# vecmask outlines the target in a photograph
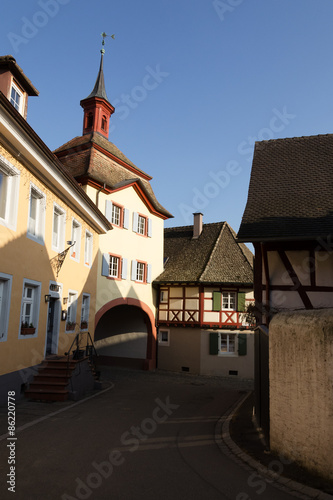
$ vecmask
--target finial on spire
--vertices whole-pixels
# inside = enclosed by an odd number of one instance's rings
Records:
[[[105,38],[108,36],[109,36],[113,39],[115,39],[115,35],[114,34],[112,35],[107,35],[105,32],[102,32],[101,35],[103,39],[102,42],[102,46],[101,53],[104,54],[105,52],[104,46],[105,44]]]

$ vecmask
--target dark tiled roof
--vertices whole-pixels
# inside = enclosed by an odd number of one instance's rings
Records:
[[[23,71],[17,63],[14,57],[10,55],[6,55],[4,56],[0,56],[0,68],[7,68],[12,73],[28,94],[30,96],[39,96],[39,91],[35,88],[31,82],[24,73]]]
[[[104,99],[108,102],[109,102],[106,92],[105,87],[103,68],[103,52],[101,56],[100,66],[98,74],[93,91],[89,94],[89,96],[84,100],[94,97],[98,97]]]
[[[225,221],[217,223],[204,224],[202,232],[198,239],[192,239],[193,231],[193,226],[178,227],[165,229],[164,238],[165,249],[164,254],[166,261],[164,272],[154,281],[158,283],[178,283],[182,282],[240,284],[252,285],[253,281],[253,256],[250,250],[243,244],[236,243],[235,233]]]
[[[333,134],[314,136],[282,139],[259,142],[255,145],[252,170],[247,203],[238,234],[238,239],[244,241],[263,241],[281,239],[315,239],[321,236],[325,237],[333,232]]]
[[[149,181],[151,177],[137,167],[112,143],[98,133],[93,133],[77,137],[68,142],[54,151],[55,154],[75,178],[87,177],[100,183],[105,184],[111,189],[115,189],[137,182],[148,197],[155,210],[159,212],[168,218],[173,217],[157,200]],[[105,152],[111,154],[116,160],[112,160]]]

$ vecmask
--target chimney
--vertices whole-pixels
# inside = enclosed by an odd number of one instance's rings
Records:
[[[203,214],[199,212],[193,214],[194,218],[193,229],[193,235],[192,239],[198,239],[202,231],[203,225]]]

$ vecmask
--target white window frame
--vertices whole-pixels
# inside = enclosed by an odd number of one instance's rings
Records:
[[[10,90],[10,101],[14,108],[22,115],[23,115],[24,105],[24,94],[14,82],[13,81]],[[12,92],[13,90],[19,97],[19,104],[17,104],[17,102],[12,96]]]
[[[111,219],[111,223],[115,225],[120,227],[121,223],[121,213],[122,209],[119,205],[112,203]]]
[[[29,335],[28,338],[33,338],[37,337],[38,333],[39,314],[40,310],[41,292],[41,282],[36,281],[34,280],[24,279],[23,282],[22,296],[21,305],[21,310],[19,330],[19,339],[27,338],[27,335],[21,335],[21,325],[24,321],[23,312],[24,308],[24,304],[30,302],[32,306],[32,312],[30,320],[30,323],[32,323],[35,329],[35,333],[33,335]],[[33,288],[33,296],[31,302],[25,295],[25,291],[28,287]]]
[[[2,292],[0,292],[0,342],[4,342],[7,340],[9,319],[10,309],[11,296],[12,282],[12,275],[7,274],[3,273],[0,273],[0,285],[2,289]]]
[[[159,328],[158,337],[158,342],[160,346],[170,346],[170,329],[163,328]],[[166,334],[166,340],[165,338],[162,334]]]
[[[87,230],[85,232],[85,248],[84,261],[84,265],[90,268],[92,265],[93,245],[93,237],[92,233]]]
[[[237,357],[238,355],[238,337],[237,333],[230,332],[226,332],[222,331],[224,332],[219,332],[218,346],[219,350],[219,355],[222,356]],[[226,337],[226,344],[227,350],[222,350],[222,344],[223,336]],[[234,350],[230,350],[232,343],[231,341],[233,341]]]
[[[81,311],[80,328],[83,321],[87,322],[87,327],[82,329],[83,331],[87,331],[88,329],[89,324],[90,306],[90,294],[84,293],[83,292],[82,298]]]
[[[38,187],[31,183],[30,185],[29,202],[28,214],[27,237],[36,242],[44,245],[45,229],[45,223],[46,201],[46,196]],[[36,199],[36,218],[34,223],[31,221],[35,220],[31,218],[32,198]]]
[[[72,217],[71,232],[71,238],[72,244],[75,240],[75,244],[71,247],[70,252],[70,258],[75,261],[78,262],[80,261],[80,257],[81,237],[81,232],[82,228],[80,223],[77,219],[73,218]]]
[[[135,281],[142,283],[145,282],[146,266],[146,264],[140,261],[138,261],[136,265],[136,277]],[[141,276],[142,274],[142,278]]]
[[[6,185],[3,186],[4,192],[0,191],[0,206],[3,202],[4,206],[0,211],[0,224],[12,230],[16,231],[18,208],[20,177],[20,171],[13,166],[7,159],[0,155],[0,171],[6,180]],[[2,197],[5,196],[5,202]],[[4,212],[1,214],[1,210]]]
[[[115,278],[119,278],[120,270],[120,257],[118,256],[113,255],[109,255],[109,277]]]
[[[138,218],[137,233],[141,235],[146,235],[147,233],[146,227],[147,225],[147,218],[139,214],[138,213]]]
[[[76,323],[77,313],[78,292],[74,290],[69,289],[68,292],[67,310],[66,329],[66,333],[72,333],[76,330],[71,330],[67,329],[67,322]]]
[[[236,311],[236,292],[228,291],[222,291],[222,310]],[[228,298],[227,299],[228,304],[227,307],[224,307],[224,298]],[[232,308],[230,305],[232,301],[233,299],[234,306]]]
[[[55,203],[53,205],[52,232],[52,249],[59,253],[63,251],[65,247],[65,241],[66,219],[66,214],[65,210]],[[54,241],[55,229],[55,213],[59,214],[58,215],[58,223],[57,242]]]

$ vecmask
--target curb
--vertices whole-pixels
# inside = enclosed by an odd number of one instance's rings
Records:
[[[288,478],[284,477],[265,466],[260,463],[243,451],[232,439],[230,435],[230,423],[234,415],[252,393],[252,391],[250,391],[233,405],[227,414],[221,417],[217,423],[215,431],[215,440],[222,452],[243,468],[249,472],[255,471],[268,483],[278,489],[298,498],[305,500],[333,500],[333,496],[322,491],[308,486]],[[272,460],[272,466],[278,461]],[[281,466],[283,464],[279,462]]]

